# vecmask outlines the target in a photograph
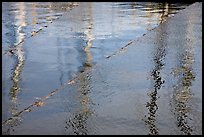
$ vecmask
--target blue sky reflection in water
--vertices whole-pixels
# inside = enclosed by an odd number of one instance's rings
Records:
[[[47,95],[52,91],[67,83],[71,78],[80,75],[82,83],[87,83],[86,76],[81,76],[80,73],[90,68],[118,50],[129,42],[141,36],[164,21],[166,17],[171,16],[189,4],[148,3],[139,3],[137,2],[123,3],[41,3],[3,3],[2,6],[2,66],[2,96],[3,110],[2,119],[6,120],[27,107],[40,98]],[[70,119],[87,119],[91,111],[87,104],[91,100],[88,95],[84,96],[81,92],[74,92],[75,88],[68,90],[70,88],[65,88],[48,100],[43,107],[32,111],[28,114],[22,115],[16,117],[17,122],[12,122],[7,125],[3,131],[4,134],[72,134],[72,130],[64,130],[63,123],[67,122],[65,119],[70,116]],[[88,129],[79,131],[73,127],[73,133],[85,134]],[[84,87],[83,84],[79,89]]]

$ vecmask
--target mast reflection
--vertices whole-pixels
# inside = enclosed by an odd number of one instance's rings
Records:
[[[17,57],[17,63],[14,69],[12,78],[13,84],[13,85],[10,91],[11,99],[12,102],[15,103],[17,102],[17,94],[18,94],[20,90],[19,83],[20,79],[20,75],[22,70],[25,58],[23,48],[23,44],[20,44],[15,47],[16,51],[15,54]],[[25,36],[25,35],[22,30],[25,25],[26,27],[25,18],[25,4],[23,3],[19,3],[18,7],[19,9],[19,14],[15,16],[17,19],[16,26],[17,24],[18,28],[16,32],[17,34],[17,41],[19,42],[24,40]],[[15,114],[16,111],[15,106],[12,110],[12,114]]]
[[[14,130],[13,127],[18,125],[20,121],[20,117],[16,116],[17,112],[18,114],[18,110],[17,108],[19,104],[18,100],[18,96],[20,92],[20,86],[21,76],[20,76],[22,71],[25,60],[24,50],[23,47],[23,43],[19,43],[25,39],[25,33],[23,32],[23,28],[27,25],[26,22],[26,10],[25,3],[21,2],[17,4],[15,6],[18,10],[19,8],[19,12],[14,14],[15,22],[13,23],[17,26],[16,33],[17,34],[16,36],[15,51],[13,55],[15,55],[16,61],[16,65],[14,66],[13,73],[11,77],[12,83],[12,85],[9,92],[10,100],[11,106],[10,104],[12,118],[14,115],[15,117],[15,118],[8,122],[7,125],[1,125],[5,127],[2,127],[8,129],[3,133],[6,134],[10,134],[10,132]]]
[[[149,129],[149,134],[152,135],[158,135],[159,133],[158,128],[157,128],[155,123],[156,121],[156,113],[158,109],[157,101],[158,97],[158,95],[157,94],[161,87],[164,83],[164,79],[163,81],[160,72],[162,69],[164,65],[163,61],[165,56],[165,45],[161,44],[162,45],[158,45],[154,58],[154,60],[155,68],[151,71],[151,75],[153,79],[154,83],[153,89],[148,93],[148,95],[150,98],[149,102],[147,102],[146,106],[148,109],[149,110],[147,120],[145,120],[145,122]]]
[[[89,13],[85,17],[89,19],[87,19],[88,25],[84,33],[86,37],[87,45],[84,49],[84,51],[86,54],[86,60],[84,64],[82,69],[83,69],[79,75],[78,80],[78,82],[76,83],[78,90],[80,100],[80,104],[81,108],[73,117],[74,118],[70,118],[68,122],[68,127],[71,127],[74,134],[79,135],[87,135],[88,133],[87,121],[90,115],[93,113],[90,107],[91,100],[89,96],[89,93],[91,89],[91,78],[89,73],[87,73],[87,69],[88,71],[92,66],[92,55],[90,49],[92,46],[92,42],[94,38],[92,32],[93,23],[92,14],[92,3],[89,3],[87,4],[88,8],[87,13]]]
[[[145,124],[148,126],[149,130],[149,135],[157,135],[159,134],[159,130],[156,125],[156,113],[159,107],[158,108],[157,102],[158,96],[158,92],[165,81],[162,79],[161,75],[161,71],[163,68],[165,64],[164,65],[164,60],[166,53],[166,36],[164,35],[166,31],[166,26],[161,26],[157,32],[156,39],[156,50],[154,53],[153,61],[155,66],[151,72],[151,76],[153,80],[154,84],[151,90],[148,94],[149,98],[150,98],[149,102],[147,102],[146,106],[148,109],[148,116],[146,117]],[[167,14],[163,7],[163,11],[161,17],[162,18],[166,17],[163,15],[166,14]]]

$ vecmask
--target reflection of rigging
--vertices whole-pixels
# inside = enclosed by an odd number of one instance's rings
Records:
[[[153,58],[155,66],[155,67],[151,72],[151,77],[152,77],[154,82],[154,86],[153,88],[148,94],[150,98],[150,100],[151,101],[147,102],[146,108],[147,107],[149,111],[148,113],[147,120],[145,120],[145,122],[149,129],[149,134],[152,135],[158,135],[159,133],[159,131],[155,124],[156,120],[156,113],[159,107],[158,108],[157,101],[156,103],[158,97],[157,94],[161,87],[164,82],[162,79],[160,72],[163,69],[164,65],[163,61],[165,57],[166,53],[165,52],[165,48],[166,46],[164,42],[165,42],[165,36],[162,35],[166,32],[166,28],[162,27],[160,27],[158,31],[158,33],[156,41],[157,46],[154,58]]]

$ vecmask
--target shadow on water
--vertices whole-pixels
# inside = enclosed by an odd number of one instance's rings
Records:
[[[155,41],[156,41],[155,48],[155,52],[153,53],[154,57],[153,58],[153,62],[155,66],[151,72],[151,78],[153,79],[154,83],[153,88],[152,86],[150,93],[149,91],[148,95],[150,99],[148,103],[147,101],[146,107],[148,108],[148,116],[144,116],[146,117],[145,123],[147,126],[149,130],[149,134],[152,135],[157,135],[159,134],[159,130],[156,125],[156,113],[159,108],[158,104],[157,106],[158,92],[163,84],[165,83],[165,79],[164,81],[161,76],[161,72],[165,65],[164,61],[166,53],[166,36],[163,34],[165,34],[167,30],[166,26],[162,27],[157,32],[156,38]],[[163,4],[163,7],[162,9],[164,9],[160,17],[161,17],[161,23],[163,20],[164,15],[168,15],[168,9],[165,9],[164,7],[168,7],[168,4]]]

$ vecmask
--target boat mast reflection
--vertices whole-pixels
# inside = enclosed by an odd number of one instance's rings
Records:
[[[153,79],[154,83],[153,88],[152,86],[150,93],[149,91],[148,95],[150,99],[148,103],[147,101],[146,107],[148,108],[148,116],[146,117],[145,124],[148,126],[149,130],[149,135],[157,135],[159,134],[159,130],[156,125],[156,113],[159,107],[158,108],[157,102],[158,96],[158,92],[165,81],[162,78],[160,73],[164,66],[164,60],[166,53],[166,36],[164,35],[166,31],[166,26],[162,27],[162,26],[158,29],[157,33],[155,41],[156,41],[156,51],[152,54],[154,54],[153,61],[155,65],[155,66],[151,72],[151,78]],[[166,17],[164,15],[168,14],[168,10],[165,9],[165,7],[168,8],[168,6],[163,5],[163,11],[161,16],[159,17],[164,18]],[[163,20],[162,18],[161,20]]]
[[[23,28],[27,25],[26,22],[26,10],[25,3],[21,2],[15,5],[16,8],[19,9],[19,13],[15,13],[14,16],[15,20],[14,24],[17,26],[16,33],[16,42],[14,48],[15,48],[15,52],[13,52],[12,56],[15,56],[16,61],[16,65],[14,67],[13,72],[11,77],[12,83],[12,85],[9,92],[10,100],[11,106],[10,104],[12,118],[13,117],[15,116],[15,118],[14,118],[2,126],[7,129],[5,133],[4,131],[4,134],[11,134],[11,131],[14,131],[13,127],[18,125],[20,121],[20,117],[17,115],[16,115],[18,112],[18,104],[19,106],[18,96],[20,92],[20,87],[21,75],[25,60],[24,50],[23,47],[23,43],[19,43],[25,39],[25,33],[23,32]]]
[[[82,69],[83,69],[79,75],[77,83],[75,83],[77,86],[77,92],[79,93],[80,103],[81,109],[75,114],[74,114],[73,118],[70,118],[68,122],[68,127],[70,127],[72,128],[72,132],[77,135],[87,135],[88,133],[87,121],[89,117],[92,113],[92,111],[90,107],[91,100],[89,96],[89,93],[91,89],[91,78],[89,73],[87,73],[87,69],[88,71],[92,66],[92,55],[90,49],[92,46],[92,42],[94,38],[92,32],[93,23],[92,14],[92,3],[88,3],[87,5],[88,7],[87,16],[84,16],[88,18],[87,20],[88,24],[87,28],[84,33],[86,37],[87,45],[84,49],[84,51],[86,54],[86,60],[84,64]]]

